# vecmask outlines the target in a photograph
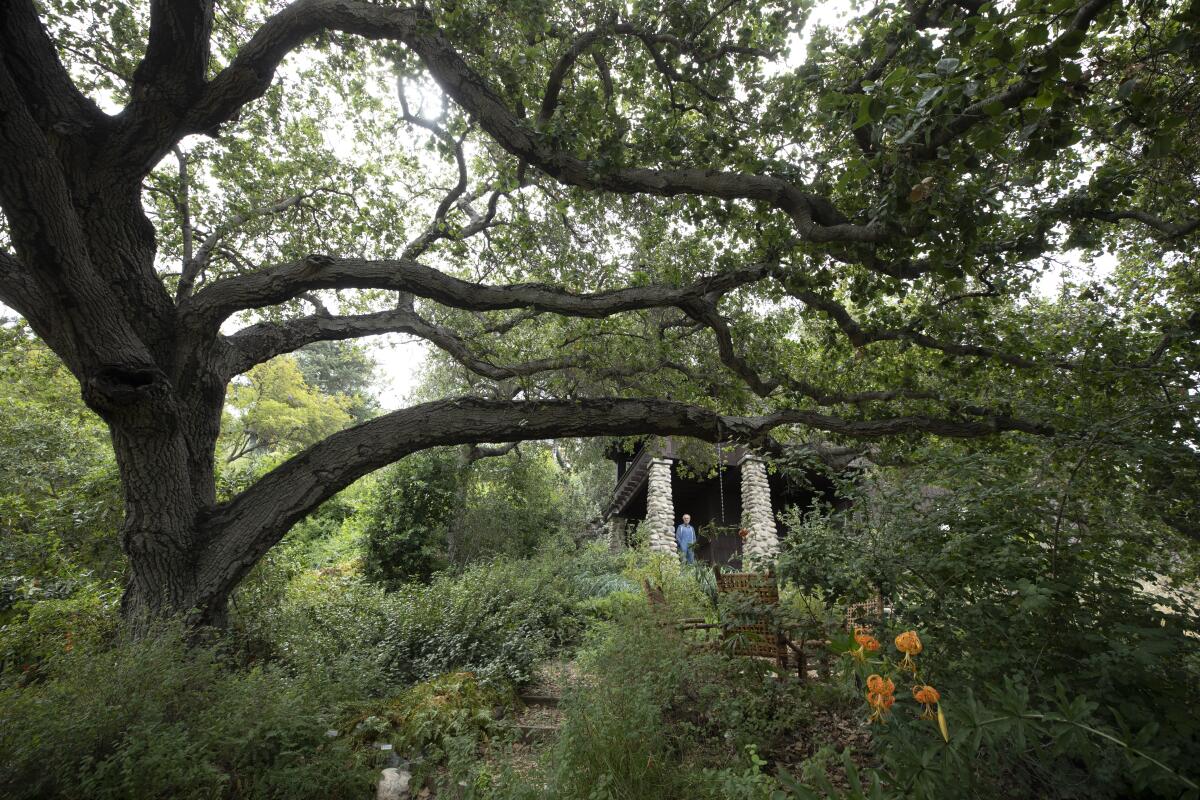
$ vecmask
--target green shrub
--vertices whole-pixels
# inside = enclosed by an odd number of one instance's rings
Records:
[[[69,652],[77,647],[93,647],[114,635],[118,624],[116,610],[119,592],[115,587],[87,583],[65,588],[62,595],[26,581],[20,586],[10,585],[10,602],[3,615],[4,624],[0,626],[0,681],[7,682],[19,676],[31,679],[43,662],[62,652]]]
[[[273,661],[296,675],[306,675],[343,685],[351,692],[363,697],[379,696],[389,690],[380,658],[380,647],[399,605],[381,588],[356,576],[339,574],[337,570],[307,570],[291,579],[283,590],[264,587],[263,596],[238,603],[244,612],[238,618],[240,643],[254,659]]]
[[[512,733],[514,727],[502,718],[516,703],[515,694],[509,689],[482,683],[473,672],[454,672],[423,681],[391,697],[361,705],[357,713],[341,726],[360,747],[373,749],[380,744],[390,744],[406,761],[413,774],[414,787],[445,782],[447,772],[478,771],[475,764],[478,759],[480,747]]]
[[[408,683],[456,670],[471,670],[487,681],[522,683],[530,680],[535,663],[576,640],[584,624],[578,598],[569,582],[544,562],[517,562],[500,559],[471,566],[461,574],[440,574],[429,585],[407,584],[388,597],[392,614],[380,646],[382,659],[393,682]]]
[[[763,767],[809,723],[809,706],[799,685],[787,678],[779,679],[760,661],[730,657],[709,648],[699,648],[649,610],[643,600],[617,618],[582,660],[586,676],[567,696],[561,739],[554,751],[548,796],[556,798],[624,798],[767,797],[776,784]]]
[[[427,758],[433,748],[444,752],[450,739],[464,737],[476,740],[497,734],[500,730],[494,710],[514,704],[514,694],[482,683],[473,672],[457,672],[444,675],[417,684],[387,702],[387,712],[396,732],[395,741],[398,746],[410,752],[424,754]]]
[[[616,561],[596,548],[583,548],[577,561],[568,550],[549,551],[537,560],[517,561],[502,559],[475,564],[460,573],[439,573],[428,583],[407,583],[391,591],[334,568],[317,571],[301,569],[283,559],[277,566],[280,576],[265,575],[239,597],[237,624],[244,644],[254,657],[279,661],[297,674],[311,674],[358,685],[365,696],[377,696],[406,685],[454,671],[473,671],[488,683],[522,683],[530,679],[535,663],[577,642],[586,623],[589,605],[610,588],[632,585],[614,572]]]
[[[215,647],[186,645],[180,630],[165,628],[138,642],[123,638],[108,647],[79,647],[48,660],[40,682],[0,690],[0,795],[13,798],[247,798],[268,797],[359,798],[369,790],[373,778],[364,753],[354,749],[345,737],[327,737],[346,698],[337,684],[294,678],[272,668],[230,669],[228,657]]]
[[[368,579],[394,588],[408,581],[426,581],[438,570],[447,566],[446,551],[447,528],[461,505],[461,485],[464,479],[462,463],[453,449],[439,449],[413,455],[385,470],[369,495],[364,508],[365,553],[364,570]]]

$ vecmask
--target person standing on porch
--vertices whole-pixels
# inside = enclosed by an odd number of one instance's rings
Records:
[[[694,549],[696,541],[696,534],[694,529],[691,524],[691,518],[689,514],[682,514],[682,523],[678,525],[675,531],[675,537],[678,548],[682,555],[685,562],[689,564],[694,563],[695,559]]]

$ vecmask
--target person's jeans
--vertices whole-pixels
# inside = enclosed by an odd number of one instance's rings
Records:
[[[683,550],[684,563],[689,564],[695,563],[694,543],[689,543]]]

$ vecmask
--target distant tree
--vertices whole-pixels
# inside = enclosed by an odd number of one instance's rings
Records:
[[[555,461],[549,445],[523,446],[500,457],[478,460],[473,464],[464,488],[462,504],[448,532],[448,554],[453,562],[461,565],[480,558],[502,554],[520,558],[533,556],[539,547],[556,536],[575,534],[584,530],[590,511],[577,493],[573,492],[569,475]]]
[[[327,395],[306,381],[296,360],[290,356],[282,356],[256,366],[233,384],[228,397],[229,417],[223,425],[223,432],[228,441],[226,461],[233,462],[247,457],[266,456],[279,460],[317,442],[351,423],[352,419],[347,408],[352,401],[343,394]]]
[[[364,573],[368,579],[392,586],[408,581],[426,581],[438,570],[448,566],[447,531],[460,510],[466,466],[454,449],[436,449],[417,454],[386,470],[372,490],[364,508]]]
[[[121,542],[130,564],[123,611],[133,620],[174,613],[219,624],[231,589],[295,522],[362,475],[429,447],[561,437],[658,434],[749,440],[771,448],[812,438],[1033,436],[1097,443],[1106,420],[1141,419],[1137,448],[1105,440],[1106,453],[1161,518],[1196,536],[1198,270],[1200,128],[1196,8],[1179,3],[1048,0],[879,3],[837,30],[811,29],[807,54],[790,53],[810,3],[685,1],[667,4],[478,0],[399,6],[352,0],[216,4],[209,0],[50,4],[11,0],[0,5],[0,205],[9,246],[0,250],[0,295],[62,360],[110,431],[125,497]],[[310,344],[390,332],[423,338],[467,368],[456,396],[386,414],[308,446],[227,502],[216,502],[216,453],[226,389],[233,377]],[[1062,263],[1107,254],[1111,279],[1078,282],[1055,300],[1038,288]]]
[[[344,396],[347,400],[347,410],[357,422],[362,422],[376,415],[381,410],[373,392],[378,365],[364,347],[354,342],[320,341],[308,345],[295,352],[295,359],[306,382],[328,396]]]

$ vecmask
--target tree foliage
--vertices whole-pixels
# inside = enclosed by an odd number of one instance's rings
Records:
[[[125,494],[130,614],[199,607],[216,620],[230,590],[297,520],[365,473],[429,447],[567,436],[667,434],[750,440],[772,450],[891,437],[894,458],[920,453],[917,437],[1049,439],[1064,447],[1103,448],[1143,513],[1195,536],[1197,317],[1197,41],[1194,3],[1048,0],[861,4],[836,26],[809,22],[810,2],[624,4],[470,0],[409,7],[341,0],[264,3],[38,4],[18,0],[0,12],[3,151],[0,198],[9,245],[0,255],[0,299],[19,311],[79,381],[85,401],[110,427]],[[229,381],[309,345],[398,332],[426,339],[462,368],[444,384],[471,399],[438,398],[315,441],[219,505],[215,457],[221,405]]]
[[[46,590],[90,576],[104,580],[118,579],[123,569],[117,536],[121,516],[119,480],[107,432],[101,422],[80,401],[75,383],[56,357],[37,341],[23,325],[0,326],[0,404],[6,411],[0,418],[0,537],[4,579],[14,593],[24,580],[42,581]],[[5,606],[15,597],[5,597]]]
[[[376,485],[366,511],[364,557],[364,574],[371,580],[393,586],[412,580],[427,581],[434,573],[448,564],[446,549],[447,530],[460,508],[461,496],[460,487],[466,479],[459,455],[452,451],[429,451],[412,457],[387,470]]]
[[[353,401],[344,395],[329,396],[307,383],[299,365],[295,359],[285,356],[256,366],[233,386],[228,398],[231,417],[223,427],[231,442],[227,458],[229,462],[258,453],[281,458],[299,451],[348,425],[352,419],[347,408]]]
[[[379,412],[379,404],[373,394],[377,364],[364,347],[353,342],[326,342],[314,343],[296,352],[295,358],[306,383],[316,388],[326,396],[346,398],[347,410],[357,423],[365,421]]]

